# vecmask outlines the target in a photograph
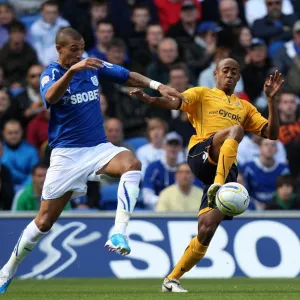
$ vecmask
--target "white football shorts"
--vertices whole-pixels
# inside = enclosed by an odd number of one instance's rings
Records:
[[[114,146],[112,143],[103,143],[93,147],[71,148],[56,148],[51,151],[50,166],[47,171],[42,193],[42,199],[46,200],[59,198],[69,191],[73,191],[71,198],[79,197],[85,195],[87,191],[87,181],[100,181],[100,175],[95,174],[99,170],[115,157],[118,153],[125,151],[129,151],[127,148]]]

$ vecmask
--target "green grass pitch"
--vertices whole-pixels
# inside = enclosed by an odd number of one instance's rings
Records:
[[[2,300],[25,300],[29,299],[36,300],[97,300],[101,299],[114,300],[125,300],[129,299],[140,300],[165,299],[213,300],[218,299],[227,300],[254,300],[258,299],[267,300],[285,300],[300,299],[300,279],[246,279],[242,278],[232,279],[184,279],[181,281],[184,288],[189,290],[189,294],[161,293],[161,286],[162,280],[154,279],[131,280],[111,279],[94,279],[62,279],[40,280],[14,280],[5,295],[0,296]]]

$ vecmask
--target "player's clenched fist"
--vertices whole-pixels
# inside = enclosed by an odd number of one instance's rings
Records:
[[[103,63],[102,60],[95,58],[87,58],[83,60],[82,60],[75,64],[70,68],[71,70],[76,72],[81,71],[87,69],[92,69],[96,70],[103,67]]]

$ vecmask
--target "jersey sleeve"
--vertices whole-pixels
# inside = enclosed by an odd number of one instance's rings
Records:
[[[130,72],[130,71],[123,67],[118,65],[111,64],[107,62],[101,62],[103,63],[103,67],[98,69],[98,76],[112,81],[116,83],[120,83],[120,84],[124,83],[128,80]]]
[[[245,131],[252,133],[258,136],[262,136],[263,131],[266,127],[268,123],[267,119],[264,118],[257,110],[253,105],[246,101],[242,102],[247,112],[246,113],[246,119],[243,127]]]
[[[57,81],[61,78],[61,76],[58,70],[54,68],[48,68],[42,73],[41,77],[40,86],[40,93],[43,101],[46,107],[48,108],[50,107],[50,103],[47,102],[45,98],[45,96],[49,88]]]
[[[196,88],[191,88],[183,92],[182,94],[188,101],[188,103],[182,102],[180,109],[185,112],[190,113],[193,111],[194,106],[202,100],[204,92],[204,88],[202,87],[194,87]]]

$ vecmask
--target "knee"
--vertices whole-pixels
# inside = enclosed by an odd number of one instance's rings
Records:
[[[218,222],[213,220],[210,218],[201,218],[198,224],[198,240],[203,244],[209,244],[218,226]]]
[[[243,140],[244,134],[244,130],[242,126],[240,125],[235,125],[230,128],[229,136],[227,137],[235,139],[237,142],[241,142],[242,138]]]
[[[132,158],[128,163],[124,171],[124,173],[128,171],[140,171],[141,169],[142,164],[141,164],[140,160],[136,159],[137,158]]]
[[[38,228],[41,232],[45,232],[49,231],[52,227],[53,226],[53,222],[51,220],[46,213],[45,215],[36,217],[35,222]]]

